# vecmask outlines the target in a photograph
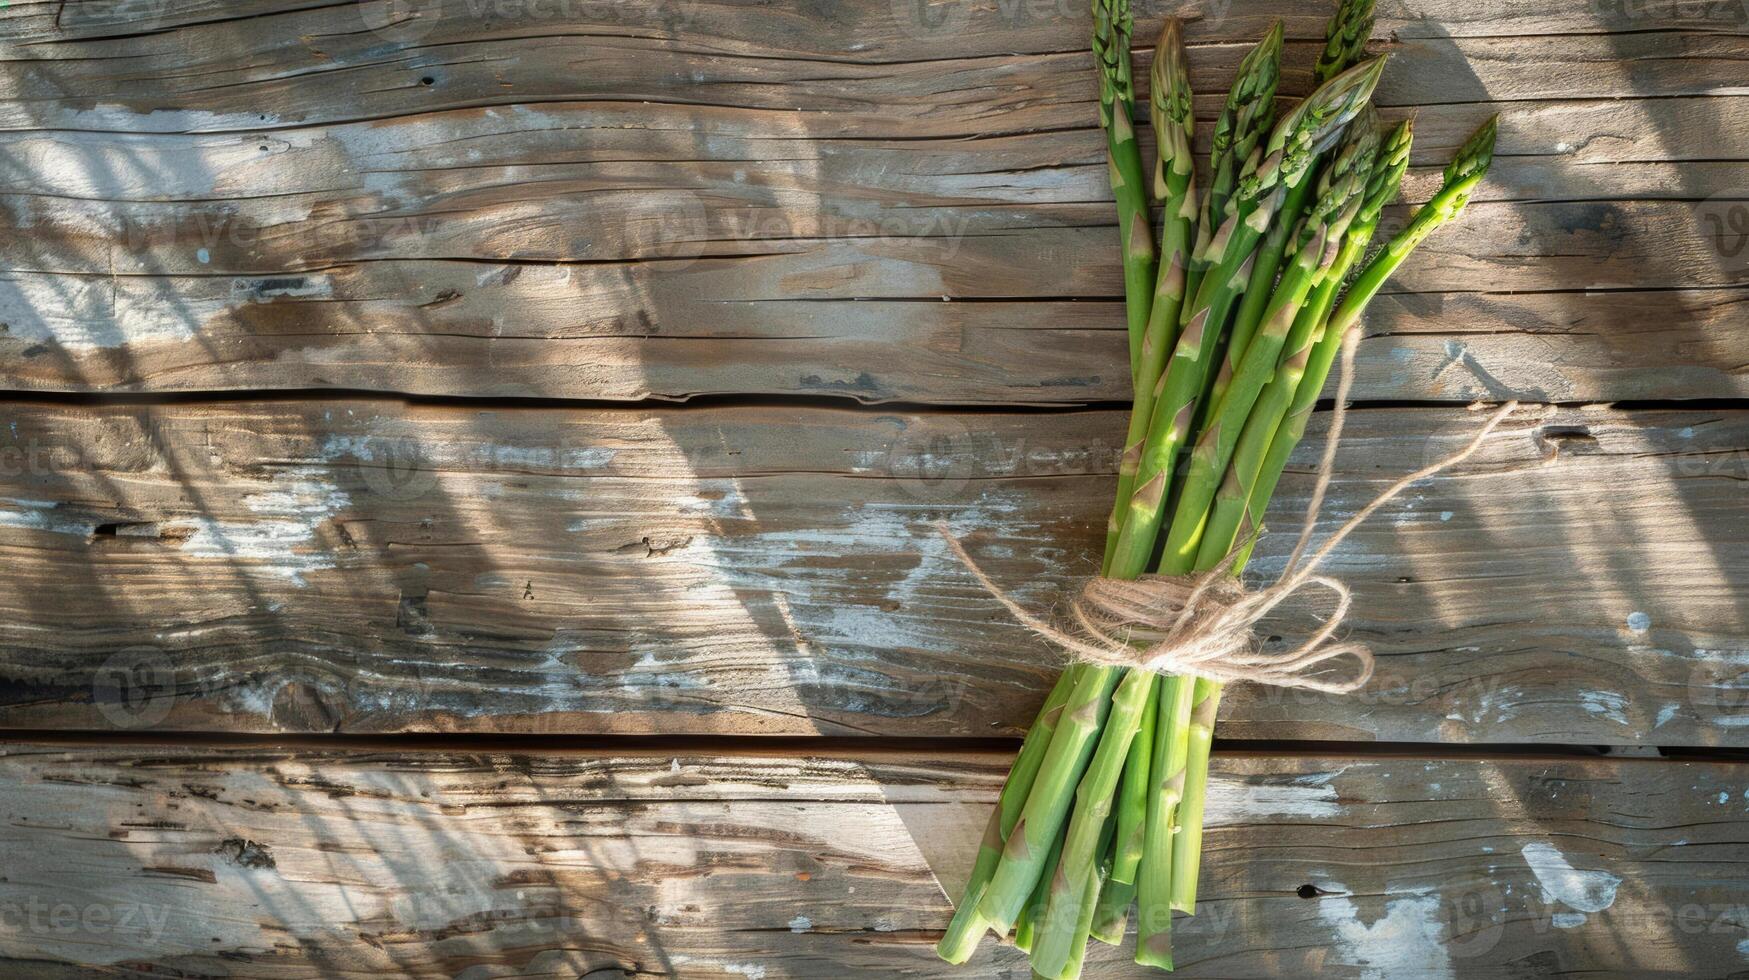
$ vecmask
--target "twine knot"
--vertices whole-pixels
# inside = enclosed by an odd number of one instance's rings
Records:
[[[1375,657],[1363,644],[1333,639],[1352,604],[1352,593],[1342,582],[1316,571],[1340,543],[1379,508],[1418,481],[1455,466],[1478,450],[1487,436],[1518,407],[1515,401],[1499,406],[1462,449],[1395,482],[1340,527],[1309,558],[1304,555],[1333,472],[1335,450],[1344,423],[1354,355],[1355,333],[1344,338],[1342,366],[1334,412],[1300,537],[1281,575],[1270,585],[1248,590],[1233,573],[1241,548],[1210,570],[1187,576],[1144,575],[1132,580],[1092,577],[1068,604],[1065,626],[1056,626],[1034,615],[998,586],[978,565],[944,524],[935,525],[959,560],[1019,622],[1081,662],[1201,677],[1223,683],[1242,681],[1332,693],[1350,693],[1363,687],[1374,673]],[[1326,590],[1335,600],[1319,628],[1298,645],[1272,647],[1257,640],[1256,626],[1280,604],[1308,588]]]
[[[1307,572],[1284,577],[1266,588],[1249,590],[1231,573],[1232,557],[1210,571],[1188,576],[1145,575],[1133,580],[1091,577],[1067,605],[1067,626],[1057,627],[1033,615],[998,587],[943,525],[937,527],[961,562],[1020,622],[1081,662],[1203,677],[1223,683],[1243,681],[1345,694],[1363,687],[1374,671],[1374,656],[1361,644],[1330,641],[1353,601],[1349,589],[1334,578]],[[1289,650],[1271,650],[1257,640],[1254,626],[1275,607],[1306,587],[1322,587],[1335,597],[1335,606],[1313,636]],[[1315,672],[1319,666],[1345,657],[1353,663],[1334,680]]]

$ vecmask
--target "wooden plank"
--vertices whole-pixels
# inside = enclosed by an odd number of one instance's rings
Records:
[[[84,975],[84,969],[240,977],[644,974],[691,977],[941,976],[929,946],[951,911],[942,889],[962,878],[1008,757],[974,754],[921,763],[890,752],[835,758],[390,752],[11,744],[0,764],[9,868],[0,885],[0,957],[10,970],[46,977]],[[1200,914],[1175,930],[1180,976],[1233,978],[1320,975],[1399,980],[1523,977],[1526,970],[1627,978],[1722,975],[1741,964],[1745,776],[1741,766],[1665,762],[1220,757],[1215,763]],[[1015,949],[988,944],[958,976],[1008,978],[1025,968]],[[1122,949],[1096,947],[1092,977],[1143,977]]]
[[[564,34],[567,26],[637,28],[664,24],[717,45],[744,51],[772,45],[774,36],[792,50],[829,51],[844,60],[893,54],[891,45],[902,43],[959,56],[1048,51],[1086,15],[1077,7],[1046,3],[946,8],[844,4],[794,10],[762,27],[736,0],[694,0],[655,12],[589,4],[464,3],[450,0],[396,12],[362,4],[374,23],[403,18],[407,26],[387,33],[418,40],[463,38],[512,25],[529,32]],[[1604,2],[1577,7],[1559,0],[1526,0],[1486,11],[1450,0],[1418,0],[1379,5],[1376,36],[1419,39],[1633,33],[1651,30],[1741,33],[1749,17],[1735,2]],[[321,3],[290,4],[276,0],[182,0],[175,4],[90,4],[64,8],[50,0],[29,0],[8,5],[0,22],[0,39],[25,47],[87,41],[124,34],[152,34],[199,26],[214,28],[227,22],[305,16]],[[1330,11],[1321,5],[1282,0],[1257,0],[1241,5],[1164,5],[1158,13],[1185,17],[1191,44],[1260,36],[1274,19],[1283,20],[1287,37],[1299,41],[1321,41]],[[1150,42],[1156,29],[1152,10],[1139,10],[1138,37]]]
[[[969,581],[932,528],[945,520],[1024,601],[1046,608],[1092,566],[1110,498],[1122,412],[926,414],[771,407],[646,410],[490,410],[311,401],[109,407],[11,403],[0,458],[0,727],[394,731],[411,730],[931,734],[1015,733],[1025,726],[1057,662]],[[1361,696],[1329,699],[1239,689],[1222,705],[1230,737],[1745,745],[1740,692],[1747,580],[1741,506],[1749,412],[1532,410],[1491,441],[1479,462],[1417,489],[1349,541],[1333,566],[1359,597],[1349,627],[1383,656],[1379,681]],[[1356,411],[1323,524],[1352,513],[1391,479],[1466,439],[1476,420],[1459,409]],[[1308,442],[1270,517],[1277,530],[1296,528],[1315,444]],[[1256,569],[1278,569],[1291,534],[1265,535]]]
[[[383,120],[217,134],[41,130],[0,131],[0,143],[12,160],[5,193],[86,201],[180,205],[186,222],[205,212],[214,237],[268,238],[265,230],[294,222],[396,213],[436,196],[451,205],[436,214],[504,204],[488,195],[559,189],[603,199],[612,191],[682,189],[763,204],[785,214],[884,203],[897,214],[868,209],[843,215],[902,227],[916,208],[989,204],[1085,204],[1104,187],[1094,126],[997,135],[975,124],[924,137],[847,135],[827,117],[804,114],[790,121],[736,108],[571,102],[483,111],[434,111]],[[1503,113],[1496,164],[1477,200],[1700,198],[1740,186],[1718,166],[1749,158],[1749,97],[1725,95],[1633,100],[1537,100],[1505,107],[1487,104],[1428,106],[1418,112],[1409,201],[1424,201],[1456,147],[1490,114]],[[1206,154],[1219,96],[1199,102],[1198,152]],[[133,247],[153,245],[152,229],[123,228]],[[827,237],[798,220],[789,230],[798,237]],[[824,185],[836,191],[829,200],[805,199]],[[536,188],[506,187],[507,177]],[[337,245],[359,236],[331,235]]]
[[[216,16],[188,23],[137,14],[123,33],[99,26],[85,36],[43,30],[27,18],[17,23],[22,36],[4,48],[19,96],[0,110],[0,127],[177,131],[256,130],[262,126],[391,116],[434,109],[589,99],[703,103],[792,113],[799,107],[843,114],[846,126],[874,125],[892,134],[901,117],[922,136],[935,124],[971,117],[940,95],[995,86],[1007,91],[1006,111],[1057,116],[1074,106],[1040,106],[1029,83],[1037,72],[1073,80],[1079,93],[1091,92],[1083,8],[1053,3],[970,5],[855,4],[789,9],[776,17],[755,17],[743,4],[685,3],[649,10],[613,4],[510,4],[441,0],[419,9],[379,3],[307,7],[259,16]],[[1563,98],[1743,93],[1741,20],[1717,34],[1708,16],[1659,18],[1649,8],[1596,18],[1571,11],[1564,34],[1489,32],[1479,37],[1440,37],[1446,14],[1458,25],[1479,15],[1450,0],[1403,4],[1394,41],[1399,68],[1381,90],[1381,105]],[[1261,19],[1228,25],[1211,17],[1192,83],[1208,92],[1225,86],[1248,38],[1261,34]],[[1287,62],[1297,72],[1312,62],[1326,11],[1301,8]],[[1543,28],[1552,3],[1538,3],[1526,27]],[[1083,115],[1041,125],[1087,125]],[[1599,34],[1598,20],[1628,29]]]
[[[791,11],[762,29],[736,0],[693,0],[666,11],[624,11],[606,4],[461,4],[448,0],[399,12],[366,8],[373,19],[410,18],[408,30],[387,31],[407,38],[424,28],[445,39],[515,26],[544,33],[563,33],[565,26],[667,27],[746,52],[779,37],[797,50],[816,46],[846,57],[889,53],[895,38],[966,54],[1045,51],[1084,39],[1064,36],[1082,23],[1084,10],[1057,4],[980,5],[963,9],[912,9],[905,4],[886,9],[858,4],[832,4]],[[1605,2],[1579,7],[1556,0],[1527,0],[1489,11],[1447,0],[1388,1],[1378,6],[1377,37],[1531,37],[1671,30],[1741,33],[1749,18],[1733,0],[1711,4]],[[50,0],[26,0],[8,6],[0,23],[0,38],[13,44],[30,45],[164,31],[237,21],[305,16],[322,4],[286,4],[281,0],[181,0],[175,4],[86,4],[63,9]],[[1186,17],[1186,35],[1193,45],[1262,35],[1273,19],[1283,19],[1289,39],[1321,40],[1328,10],[1287,0],[1256,0],[1243,5],[1164,5],[1159,14]],[[1153,41],[1154,11],[1141,11],[1137,37]]]
[[[614,112],[541,110],[533,133],[493,118],[478,126],[459,114],[433,115],[415,127],[416,146],[398,146],[384,129],[301,130],[287,137],[127,137],[62,134],[10,138],[23,172],[0,200],[20,232],[0,252],[9,270],[137,276],[294,274],[365,260],[406,259],[552,263],[754,257],[807,252],[835,242],[979,246],[987,237],[1012,246],[1005,259],[1045,281],[1020,291],[1000,272],[988,283],[949,267],[939,275],[934,294],[1020,296],[1064,284],[1070,270],[1050,269],[1040,260],[1056,235],[1111,221],[1093,133],[991,139],[974,155],[958,140],[865,145],[752,134],[721,138],[729,159],[699,162],[686,131],[618,138]],[[1433,241],[1460,243],[1499,289],[1583,288],[1613,274],[1643,288],[1742,282],[1741,269],[1719,245],[1733,244],[1697,217],[1695,201],[1714,197],[1718,206],[1749,196],[1731,173],[1734,157],[1717,162],[1629,160],[1625,148],[1583,154],[1566,139],[1582,137],[1531,118],[1525,154],[1502,159],[1500,177],[1477,195],[1478,220],[1468,220]],[[1432,190],[1454,133],[1467,133],[1478,112],[1464,111],[1435,127],[1424,165],[1410,180],[1410,203]],[[502,137],[504,156],[454,146]],[[1476,288],[1437,281],[1398,286],[1418,290]],[[590,162],[613,153],[647,154],[654,159]],[[546,163],[541,158],[567,152],[585,159]],[[1740,110],[1749,100],[1705,101]],[[1634,276],[1626,263],[1650,255]]]
[[[167,392],[318,388],[452,395],[614,399],[671,398],[724,393],[846,397],[869,403],[1048,404],[1125,401],[1130,395],[1121,310],[1103,291],[1117,288],[1115,263],[1062,274],[1094,298],[934,303],[903,298],[937,284],[938,264],[915,261],[927,248],[884,249],[840,242],[813,255],[699,262],[675,272],[640,265],[549,267],[438,262],[373,262],[308,273],[238,277],[120,277],[0,273],[2,386],[15,390]],[[1565,402],[1743,397],[1749,389],[1739,352],[1749,340],[1743,288],[1643,290],[1609,288],[1633,280],[1600,278],[1594,291],[1534,291],[1535,261],[1520,261],[1529,292],[1386,293],[1369,310],[1356,396],[1364,400],[1461,401],[1482,397]],[[1449,253],[1412,260],[1403,277],[1411,282],[1437,276],[1451,284],[1504,271],[1467,269],[1440,276],[1441,263],[1466,263],[1456,243]],[[1098,235],[1066,233],[1033,259],[1041,268],[1074,249],[1110,252]],[[765,288],[780,283],[816,285],[843,298],[786,298]],[[966,254],[990,250],[968,242],[959,259],[1007,280],[1011,265]],[[884,289],[893,295],[868,301],[851,297],[859,289]]]

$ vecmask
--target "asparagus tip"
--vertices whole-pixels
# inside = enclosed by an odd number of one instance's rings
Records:
[[[1491,163],[1497,135],[1499,117],[1497,113],[1474,132],[1459,150],[1444,172],[1444,181],[1448,184],[1471,177],[1478,177],[1486,172]]]
[[[1281,49],[1284,38],[1284,29],[1282,20],[1277,18],[1272,23],[1262,42],[1257,46],[1261,49],[1272,53],[1277,52]]]

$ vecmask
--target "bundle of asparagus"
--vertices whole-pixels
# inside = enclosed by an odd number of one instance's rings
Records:
[[[1395,198],[1408,163],[1412,128],[1406,120],[1383,131],[1369,103],[1385,59],[1361,60],[1373,21],[1373,0],[1341,0],[1316,69],[1317,89],[1277,120],[1275,102],[1283,33],[1278,23],[1244,60],[1215,127],[1207,187],[1198,192],[1192,150],[1192,101],[1178,21],[1167,21],[1155,50],[1148,110],[1160,154],[1147,183],[1133,122],[1136,96],[1130,66],[1131,17],[1127,0],[1093,0],[1093,48],[1100,78],[1099,103],[1119,221],[1134,397],[1102,571],[1109,578],[1243,569],[1255,530],[1342,345],[1390,274],[1427,235],[1460,212],[1491,162],[1495,131],[1492,119],[1470,138],[1444,173],[1443,186],[1375,256],[1367,256],[1383,208]],[[970,881],[937,951],[944,960],[964,963],[988,930],[1030,951],[1034,975],[1052,979],[1078,977],[1088,939],[1120,943],[1132,904],[1137,908],[1137,963],[1171,969],[1171,913],[1195,910],[1205,789],[1220,684],[1205,679],[1095,664],[1075,664],[1060,676],[1023,743],[980,845]]]

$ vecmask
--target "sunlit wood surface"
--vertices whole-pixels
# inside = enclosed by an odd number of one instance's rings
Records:
[[[1059,664],[954,565],[933,526],[944,521],[1003,583],[1043,609],[1094,568],[1129,397],[1118,255],[1081,0],[809,2],[60,0],[0,5],[0,944],[0,973],[24,976],[1021,977],[1024,958],[992,944],[957,974],[930,957],[1012,749]],[[1402,221],[1470,128],[1500,112],[1499,157],[1467,213],[1417,252],[1368,314],[1352,413],[1322,527],[1345,519],[1394,478],[1462,444],[1478,400],[1526,403],[1468,465],[1410,491],[1350,539],[1331,564],[1358,595],[1349,630],[1381,654],[1378,679],[1349,698],[1235,688],[1223,704],[1201,915],[1181,921],[1177,951],[1185,976],[1402,978],[1728,976],[1749,966],[1749,658],[1749,6],[1724,2],[1382,0],[1373,48],[1394,57],[1376,98],[1385,117],[1417,119]],[[1281,16],[1289,38],[1283,94],[1304,94],[1328,7],[1282,0],[1137,3],[1137,39],[1184,14],[1203,131],[1246,44]],[[1278,495],[1254,568],[1279,569],[1303,512],[1317,447],[1308,441]],[[1090,975],[1141,977],[1121,950],[1097,948]]]

